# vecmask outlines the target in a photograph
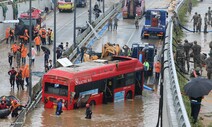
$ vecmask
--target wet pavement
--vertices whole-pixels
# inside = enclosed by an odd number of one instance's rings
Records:
[[[66,111],[60,116],[58,117],[55,116],[55,110],[51,109],[44,109],[42,101],[40,102],[36,109],[28,115],[25,126],[30,126],[34,127],[43,126],[69,126],[71,122],[72,127],[79,126],[115,126],[119,127],[124,126],[139,126],[151,127],[156,125],[157,121],[159,94],[157,90],[154,92],[144,91],[143,96],[139,96],[134,99],[123,102],[117,103],[110,103],[106,105],[99,105],[92,108],[93,112],[93,116],[92,120],[86,120],[84,117],[85,110],[84,108],[76,110]],[[144,23],[144,19],[140,19],[140,29],[135,29],[134,23],[134,19],[125,19],[123,20],[120,14],[118,26],[118,31],[104,31],[102,38],[96,41],[94,46],[92,47],[94,51],[101,52],[101,46],[108,41],[112,43],[119,43],[121,47],[126,44],[131,47],[132,43],[140,43],[146,42],[155,44],[159,50],[162,42],[158,38],[144,39],[140,40],[141,29]],[[27,91],[17,91],[17,88],[13,91],[10,90],[9,79],[7,72],[9,69],[9,65],[7,62],[7,53],[10,46],[5,44],[1,44],[0,48],[2,61],[0,61],[1,69],[0,71],[2,76],[5,80],[0,80],[0,89],[5,89],[0,95],[6,95],[11,94],[16,96],[21,99],[22,103],[26,103],[28,98]],[[57,46],[60,42],[64,42],[68,41],[69,45],[73,44],[73,13],[57,13]],[[171,0],[146,0],[146,9],[153,8],[165,8]],[[77,11],[77,26],[83,25],[87,19],[87,12],[88,8],[78,8]],[[36,57],[35,66],[32,68],[33,72],[43,72],[44,69],[43,64],[43,51]],[[47,24],[47,28],[50,27],[53,29],[53,14],[50,14],[45,22]],[[6,119],[0,119],[1,125],[5,126],[10,124],[13,120],[10,116]],[[34,85],[39,79],[39,76],[34,75],[32,80]],[[111,2],[107,2],[108,5],[114,2],[113,0]],[[52,49],[52,46],[47,46],[51,49]]]
[[[200,46],[201,44],[202,49],[202,53],[204,53],[208,54],[210,50],[209,45],[210,41],[212,41],[212,27],[210,26],[208,26],[208,31],[210,31],[211,32],[204,34],[206,33],[200,32],[202,33],[195,33],[189,32],[184,30],[185,36],[183,39],[183,40],[186,39],[190,42],[194,42],[195,40],[197,41]],[[201,107],[200,114],[201,120],[204,125],[204,126],[208,126],[211,122],[212,124],[212,92],[210,92],[210,93],[207,97],[206,95],[202,101],[202,105]],[[203,23],[204,24],[204,14],[207,12],[208,8],[208,7],[212,7],[212,1],[210,0],[203,0],[203,2],[199,2],[197,6],[192,9],[191,15],[187,14],[188,21],[190,21],[195,12],[196,12],[201,15]],[[185,27],[191,30],[193,30],[193,24],[192,22],[188,22]],[[203,70],[203,76],[206,77],[206,71],[204,67]],[[202,27],[202,31],[204,27],[205,26],[203,24]],[[193,64],[190,65],[193,67]],[[189,112],[188,114],[190,114]]]

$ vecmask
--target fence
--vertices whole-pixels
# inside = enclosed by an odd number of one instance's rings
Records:
[[[171,20],[169,22],[169,26],[167,31],[168,35],[167,41],[165,48],[166,50],[164,54],[165,54],[165,61],[167,61],[165,64],[165,66],[170,67],[165,71],[166,75],[170,78],[165,78],[169,80],[164,81],[165,83],[165,88],[166,94],[165,95],[166,101],[164,101],[166,109],[167,114],[167,121],[168,121],[167,125],[170,126],[187,127],[191,127],[189,120],[184,104],[181,93],[180,89],[177,75],[174,60],[173,49],[172,45],[173,39],[172,33],[173,35],[173,24]],[[181,0],[177,7],[175,11],[178,12],[179,8],[184,4],[184,0]]]

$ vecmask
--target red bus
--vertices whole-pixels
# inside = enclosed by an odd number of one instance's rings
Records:
[[[145,0],[124,0],[124,1],[123,5],[124,4],[122,11],[122,15],[124,19],[129,18],[134,18],[136,17],[136,13],[137,15],[140,19],[145,12]]]
[[[55,108],[58,99],[62,99],[63,105],[63,110],[69,110],[81,107],[83,107],[88,103],[91,105],[95,105],[110,102],[114,102],[121,101],[127,99],[132,99],[136,95],[142,94],[143,86],[143,65],[138,59],[127,57],[113,56],[106,60],[101,59],[82,63],[74,65],[70,67],[61,67],[49,70],[42,78],[42,99],[45,108]]]

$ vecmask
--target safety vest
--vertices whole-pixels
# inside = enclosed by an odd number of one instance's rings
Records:
[[[149,65],[149,64],[146,60],[144,63],[144,71],[148,71],[150,66]]]
[[[35,45],[40,45],[41,43],[40,37],[38,35],[36,38],[35,36],[34,42],[35,40]]]

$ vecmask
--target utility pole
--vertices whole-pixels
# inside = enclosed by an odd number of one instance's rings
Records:
[[[56,67],[56,10],[57,0],[54,0],[54,39],[53,52],[53,63],[55,69]]]
[[[90,4],[89,11],[89,23],[92,24],[91,21],[91,0],[90,1],[89,6]]]
[[[32,72],[31,68],[32,64],[32,54],[31,50],[32,46],[32,0],[30,0],[29,3],[29,7],[30,13],[29,14],[30,18],[29,25],[29,82],[28,80],[29,86],[28,85],[29,91],[29,97],[30,97],[29,101],[31,104],[32,98],[32,77],[31,73],[32,75],[31,71]]]
[[[103,14],[105,11],[105,0],[101,0],[103,1]]]
[[[74,41],[73,39],[74,43],[74,50],[76,47],[76,0],[74,0],[74,33],[73,31],[74,35],[74,39],[73,37]]]

